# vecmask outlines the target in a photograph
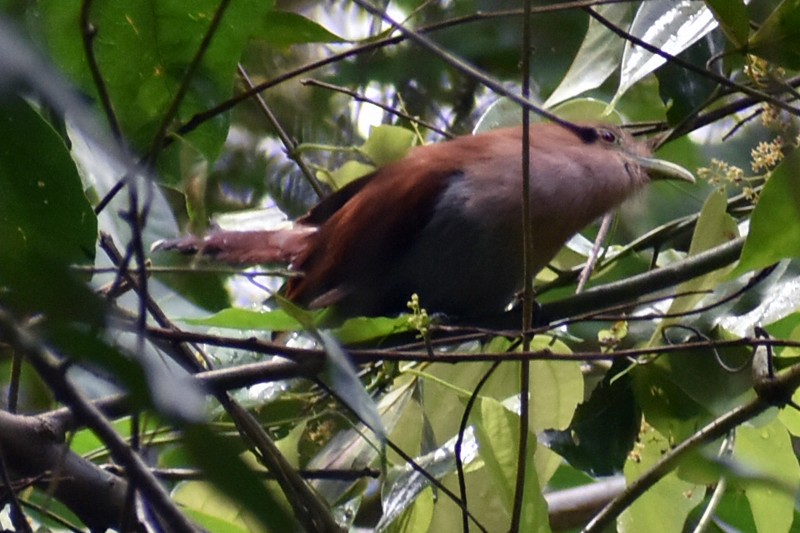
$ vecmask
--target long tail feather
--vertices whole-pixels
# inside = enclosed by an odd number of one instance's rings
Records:
[[[152,250],[173,250],[185,254],[196,254],[210,257],[228,263],[238,265],[252,265],[274,263],[289,264],[305,249],[311,236],[317,231],[314,227],[297,227],[290,229],[267,231],[217,231],[204,237],[190,236],[157,242]]]

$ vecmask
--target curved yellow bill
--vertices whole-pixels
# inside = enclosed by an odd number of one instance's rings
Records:
[[[679,165],[672,162],[656,158],[639,156],[634,155],[633,159],[647,171],[652,180],[661,179],[685,181],[691,183],[696,183],[694,176],[690,171]]]

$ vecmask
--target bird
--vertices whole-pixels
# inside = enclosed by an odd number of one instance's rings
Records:
[[[378,316],[402,313],[413,293],[418,295],[420,305],[428,311],[459,318],[487,316],[504,311],[524,284],[523,259],[522,127],[507,127],[412,148],[406,156],[336,190],[286,229],[255,231],[215,231],[204,237],[189,236],[161,242],[157,248],[207,256],[234,265],[285,264],[298,275],[287,280],[282,293],[288,300],[310,309],[333,307],[336,317]],[[536,123],[530,126],[530,217],[534,273],[546,266],[569,238],[657,178],[695,182],[691,173],[679,165],[652,157],[649,142],[636,140],[620,126],[605,124],[581,124],[568,127],[555,123]]]

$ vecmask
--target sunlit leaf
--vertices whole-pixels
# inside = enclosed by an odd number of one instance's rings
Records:
[[[734,458],[745,466],[751,468],[761,476],[771,477],[778,482],[785,485],[785,491],[779,488],[758,483],[747,484],[744,489],[752,511],[753,517],[759,532],[769,532],[788,531],[794,519],[794,496],[800,483],[800,467],[792,446],[790,437],[784,426],[778,420],[774,420],[767,425],[756,427],[744,425],[737,429]]]
[[[384,531],[392,533],[410,533],[422,531],[428,531],[433,517],[434,503],[433,491],[430,487],[423,490],[423,492],[415,499],[413,504],[395,521],[389,526],[385,528],[377,528],[377,531]]]
[[[183,320],[189,324],[247,330],[282,331],[289,331],[302,329],[301,323],[282,309],[270,311],[255,311],[237,308],[227,308],[209,317],[196,319],[187,318]]]
[[[500,402],[487,398],[480,400],[480,409],[475,414],[475,430],[479,445],[479,453],[485,464],[507,510],[511,511],[515,496],[515,485],[519,444],[519,417]],[[525,503],[523,507],[523,523],[526,531],[536,531],[549,532],[549,524],[547,516],[547,507],[541,492],[534,462],[529,459],[526,463],[525,482],[525,494],[521,496]],[[528,440],[529,455],[536,450],[536,438],[532,434]]]
[[[414,132],[408,129],[396,126],[386,125],[381,125],[371,128],[369,137],[360,148],[360,151],[367,155],[376,166],[380,167],[402,158],[408,153],[409,149],[415,145],[417,138]]]
[[[601,121],[606,123],[619,124],[623,122],[622,115],[615,110],[609,110],[608,103],[594,98],[576,98],[557,105],[551,110],[561,118],[568,120],[579,122]],[[591,250],[591,242],[588,249]]]
[[[294,44],[343,42],[345,39],[331,32],[319,24],[297,13],[286,11],[275,10],[268,13],[264,18],[264,22],[260,32],[255,35],[271,45],[280,46],[289,46]]]
[[[680,0],[676,2],[643,2],[638,11],[628,32],[639,39],[672,55],[676,55],[690,46],[717,26],[717,22],[702,0]],[[660,66],[665,63],[665,59],[627,41],[623,55],[619,87],[614,98],[614,103],[633,85]]]
[[[738,237],[736,222],[727,212],[727,198],[722,191],[714,191],[708,197],[696,225],[689,251],[689,255],[695,255]],[[731,267],[692,279],[682,284],[676,289],[676,293],[697,293],[675,298],[667,311],[668,315],[679,314],[690,310],[705,297],[704,291],[712,290]],[[664,327],[680,320],[667,318],[662,323],[655,335],[659,335]]]
[[[703,498],[705,487],[681,481],[673,472],[668,474],[636,500],[632,506],[625,510],[618,520],[619,532],[626,533],[649,531],[670,532],[679,533],[683,530],[687,515]],[[639,478],[669,451],[671,446],[667,439],[649,426],[642,433],[624,469],[626,480],[630,483]]]
[[[259,527],[260,523],[247,514],[242,507],[223,495],[210,483],[203,481],[190,481],[181,483],[172,492],[172,496],[175,502],[183,507],[186,513],[200,525],[211,531],[218,531],[222,530],[233,533],[245,533]]]
[[[623,41],[615,37],[611,31],[592,17],[584,40],[569,69],[559,85],[542,105],[547,109],[557,104],[600,86],[617,68],[622,57]],[[612,4],[597,6],[597,12],[614,24],[624,28],[631,15],[631,6],[627,3]]]

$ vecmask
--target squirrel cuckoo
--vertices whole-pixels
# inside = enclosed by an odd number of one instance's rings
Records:
[[[521,157],[521,127],[511,127],[414,148],[406,157],[377,170],[331,194],[294,223],[293,228],[268,231],[216,231],[203,238],[190,236],[160,243],[157,247],[211,256],[228,263],[243,265],[283,263],[302,274],[286,282],[285,297],[309,308],[334,306],[339,316],[376,315],[402,311],[412,293],[419,293],[421,305],[430,310],[464,318],[501,312],[523,285],[523,243]],[[647,143],[635,141],[626,131],[611,125],[584,125],[569,129],[557,124],[540,123],[530,126],[530,164],[531,218],[535,272],[545,266],[572,235],[617,205],[653,179],[674,179],[695,182],[690,172],[675,164],[652,158]]]

